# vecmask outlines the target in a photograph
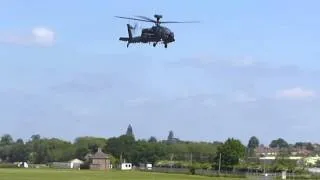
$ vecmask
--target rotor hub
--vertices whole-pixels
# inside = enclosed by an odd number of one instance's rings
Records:
[[[156,14],[153,16],[157,19],[156,24],[160,24],[160,19],[164,16],[157,14]]]
[[[164,16],[157,14],[156,14],[153,16],[157,19],[160,19]]]

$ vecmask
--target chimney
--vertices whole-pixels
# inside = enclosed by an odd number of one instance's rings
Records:
[[[99,146],[98,151],[98,152],[102,152],[102,150]]]

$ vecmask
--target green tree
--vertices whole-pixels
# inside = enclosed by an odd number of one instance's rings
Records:
[[[41,136],[38,134],[33,135],[31,137],[31,141],[36,141],[41,139]]]
[[[75,156],[75,149],[71,142],[70,142],[55,138],[50,138],[52,139],[45,139],[44,142],[46,145],[46,153],[47,155],[46,160],[49,162],[65,162],[70,160],[74,158]]]
[[[31,149],[30,157],[29,158],[31,161],[31,163],[38,164],[45,163],[49,162],[48,161],[47,147],[45,139],[36,139],[33,141],[27,142],[27,146]]]
[[[279,138],[275,140],[272,140],[269,146],[269,147],[274,148],[288,148],[289,146],[289,145],[284,139],[280,138]]]
[[[134,147],[135,141],[134,137],[125,135],[121,135],[120,137],[115,137],[108,139],[107,143],[105,147],[105,150],[110,153],[116,158],[123,160],[125,159],[127,162],[131,161],[133,152],[134,152]]]
[[[260,143],[259,142],[258,138],[254,136],[252,136],[249,141],[247,147],[250,149],[254,149],[258,147]]]
[[[219,163],[220,157],[221,154],[221,167],[224,168],[233,168],[234,166],[239,164],[240,159],[244,157],[245,153],[245,147],[241,142],[241,141],[236,139],[230,138],[228,138],[224,143],[223,145],[219,146],[217,152],[215,160],[216,160],[216,165],[220,164]]]
[[[254,156],[254,152],[255,152],[254,150],[258,147],[260,143],[259,144],[259,140],[256,136],[252,136],[249,140],[247,147],[248,155],[248,156],[252,156],[250,157]]]
[[[290,172],[294,171],[296,169],[297,165],[297,161],[295,160],[293,160],[281,157],[277,157],[274,163],[273,164],[272,170],[278,172],[280,172],[284,170],[288,170]]]
[[[308,142],[296,142],[294,146],[296,148],[305,148],[305,149],[310,151],[314,151],[315,149],[312,143]]]
[[[79,147],[75,147],[75,157],[79,159],[85,161],[83,160],[88,160],[85,158],[88,153],[90,153],[89,149],[86,147],[81,146]]]
[[[164,154],[161,154],[165,151],[158,151],[158,146],[162,144],[154,143],[150,143],[144,140],[138,140],[135,144],[133,149],[134,149],[132,153],[132,161],[134,164],[143,163],[153,163],[153,165],[156,161],[160,160],[161,157],[164,157]]]
[[[26,162],[28,161],[28,157],[30,153],[30,148],[29,148],[24,144],[17,140],[18,141],[14,144],[12,146],[10,153],[11,153],[11,157],[10,161],[13,162]]]
[[[89,153],[93,154],[93,153],[97,152],[98,148],[103,148],[106,146],[107,140],[108,139],[96,137],[84,136],[85,137],[80,137],[76,138],[73,144],[75,153],[75,157],[81,159],[81,160],[85,160],[85,156]]]
[[[24,141],[20,138],[18,139],[17,139],[16,143],[19,144],[24,144]]]
[[[10,134],[6,134],[2,136],[0,142],[1,145],[9,145],[13,144],[13,141],[14,143],[12,136]]]
[[[150,143],[156,143],[157,141],[157,139],[153,136],[151,136],[148,141]]]
[[[12,149],[12,145],[10,145],[2,144],[0,147],[0,158],[1,160],[6,162],[10,162]]]

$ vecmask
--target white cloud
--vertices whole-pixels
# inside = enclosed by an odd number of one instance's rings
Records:
[[[238,93],[235,100],[237,102],[242,102],[244,103],[253,102],[257,101],[257,99],[248,95],[244,93]]]
[[[37,27],[32,30],[32,34],[35,41],[36,42],[40,44],[48,44],[50,45],[54,43],[55,39],[55,34],[52,30],[45,28],[41,27]]]
[[[277,93],[277,97],[284,98],[295,98],[293,99],[302,98],[315,97],[316,95],[316,93],[314,91],[300,88],[301,87],[296,87],[294,88],[282,90]]]
[[[34,45],[47,46],[51,46],[55,43],[56,35],[54,31],[48,28],[42,27],[34,27],[31,31],[26,34],[12,33],[4,33],[0,34],[0,43],[16,44],[21,45]]]

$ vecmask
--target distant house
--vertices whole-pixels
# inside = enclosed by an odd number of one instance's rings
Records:
[[[261,157],[268,156],[274,156],[278,155],[280,150],[279,148],[274,148],[266,147],[262,145],[260,146],[255,149],[256,153],[256,155]]]
[[[80,165],[83,164],[84,164],[84,162],[78,159],[74,159],[70,161],[69,160],[70,166],[70,168],[80,168]]]
[[[101,148],[98,148],[98,151],[94,154],[90,156],[89,157],[90,165],[90,169],[101,170],[106,170],[110,168],[110,159],[108,155],[108,154],[103,153]]]
[[[291,154],[297,156],[295,155],[306,156],[310,156],[312,153],[312,151],[308,150],[305,148],[294,148],[294,147],[290,149],[291,153]]]

